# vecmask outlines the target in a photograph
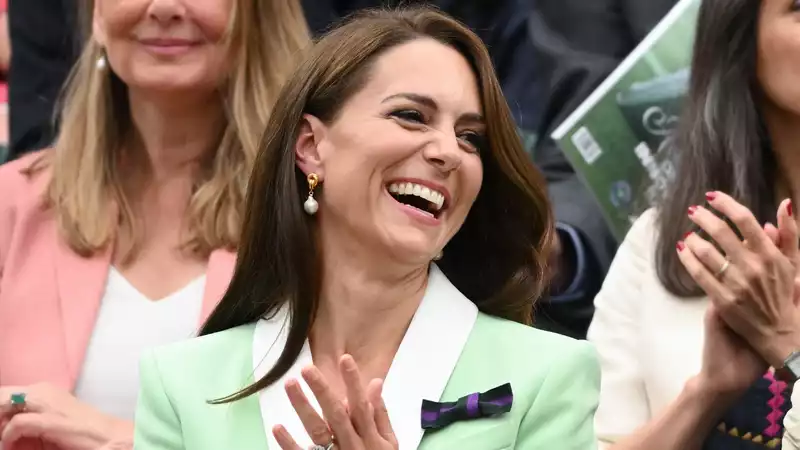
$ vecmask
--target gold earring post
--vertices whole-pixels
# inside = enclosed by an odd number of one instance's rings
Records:
[[[310,192],[311,191],[312,193],[317,186],[319,182],[319,178],[317,174],[313,173],[311,173],[307,176],[307,181]]]

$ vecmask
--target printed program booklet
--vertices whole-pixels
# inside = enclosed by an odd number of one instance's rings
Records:
[[[680,0],[668,14],[620,65],[551,135],[561,148],[576,171],[596,197],[615,237],[620,240],[624,237],[636,217],[653,204],[675,173],[674,162],[665,148],[666,139],[677,123],[687,91],[692,50],[700,0]]]

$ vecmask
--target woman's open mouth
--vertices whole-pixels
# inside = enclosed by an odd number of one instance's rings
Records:
[[[446,196],[442,193],[436,190],[423,185],[411,182],[396,182],[388,185],[387,189],[389,193],[394,199],[400,203],[414,208],[434,218],[438,218],[446,208]]]

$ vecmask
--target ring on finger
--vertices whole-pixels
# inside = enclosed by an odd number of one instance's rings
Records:
[[[335,446],[335,437],[332,433],[329,443],[325,445],[316,444],[310,447],[309,450],[333,450]]]
[[[728,259],[727,258],[721,267],[715,274],[715,278],[720,279],[724,276],[725,272],[729,269],[730,265],[730,260]]]
[[[10,402],[11,408],[14,413],[18,413],[25,412],[27,405],[26,398],[26,394],[23,392],[19,392],[10,394]]]

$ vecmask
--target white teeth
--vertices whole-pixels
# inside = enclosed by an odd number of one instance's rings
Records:
[[[437,210],[441,209],[443,207],[444,199],[444,195],[441,193],[424,186],[414,183],[404,182],[402,183],[393,183],[389,185],[389,192],[391,193],[403,195],[413,195],[424,199],[434,204]]]

